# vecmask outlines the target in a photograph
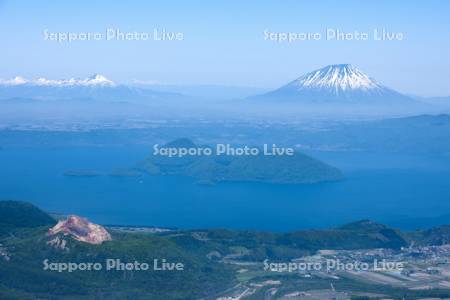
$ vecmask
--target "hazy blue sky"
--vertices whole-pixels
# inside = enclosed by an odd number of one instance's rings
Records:
[[[135,79],[175,84],[207,84],[244,85],[268,88],[279,86],[309,71],[333,63],[351,63],[379,81],[403,92],[422,95],[450,95],[450,1],[320,1],[270,1],[183,1],[85,1],[0,1],[0,33],[2,40],[0,51],[0,79],[16,76],[33,77],[42,76],[52,78],[85,77],[93,73],[100,73],[118,82],[125,82]],[[45,40],[43,31],[47,29],[51,32],[97,32],[104,33],[107,28],[118,28],[122,31],[152,32],[154,28],[184,33],[184,41],[78,41],[61,43]],[[403,41],[327,41],[324,36],[327,28],[338,29],[347,32],[372,32],[375,28],[404,33]],[[321,41],[276,42],[264,40],[265,29],[274,32],[318,32],[324,34]]]

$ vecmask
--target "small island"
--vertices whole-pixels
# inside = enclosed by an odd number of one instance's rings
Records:
[[[208,183],[208,185],[223,181],[232,182],[258,182],[280,184],[309,184],[322,182],[342,180],[344,177],[341,171],[336,168],[302,153],[296,152],[292,155],[285,155],[273,156],[264,155],[262,151],[258,155],[224,156],[215,154],[209,155],[188,155],[180,157],[175,156],[171,157],[152,154],[145,160],[138,165],[137,169],[145,172],[151,175],[178,175],[191,177],[197,180],[198,183]],[[181,138],[166,144],[161,148],[197,149],[201,147],[186,138]],[[201,146],[204,148],[209,146]]]

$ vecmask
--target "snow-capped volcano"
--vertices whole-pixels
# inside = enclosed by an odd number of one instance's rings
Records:
[[[359,89],[366,90],[370,90],[383,89],[383,86],[360,71],[356,68],[348,64],[341,64],[339,65],[330,65],[318,70],[305,74],[287,85],[291,87],[301,89],[307,88],[328,89],[332,89],[336,91],[336,93],[341,93],[347,90],[355,90]]]
[[[56,80],[58,79],[48,79],[43,77],[29,80],[19,76],[17,76],[11,79],[4,80],[0,80],[0,85],[15,86],[25,85],[44,86],[66,87],[75,86],[115,86],[115,83],[104,76],[99,74],[95,74],[91,76],[86,78],[75,78]]]
[[[280,101],[284,100],[308,103],[358,103],[383,104],[413,100],[391,89],[384,86],[378,82],[351,65],[347,64],[338,64],[336,65],[330,65],[306,74],[280,88],[255,98],[260,99],[270,99]]]

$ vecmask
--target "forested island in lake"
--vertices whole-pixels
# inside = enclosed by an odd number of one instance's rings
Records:
[[[225,181],[242,182],[259,182],[281,184],[306,184],[330,181],[342,180],[344,177],[340,170],[316,159],[296,151],[291,155],[266,155],[261,151],[256,155],[219,155],[213,151],[211,155],[164,156],[153,153],[138,165],[137,169],[141,170],[152,175],[177,175],[188,176],[197,179],[202,183],[209,182],[213,183]],[[165,144],[162,148],[181,149],[196,149],[200,147],[187,138],[181,138]]]

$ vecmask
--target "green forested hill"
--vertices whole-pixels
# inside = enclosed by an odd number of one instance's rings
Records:
[[[6,233],[9,229],[14,228],[36,227],[48,225],[48,226],[53,225],[57,222],[53,218],[36,207],[30,204],[25,202],[13,201],[0,201],[0,236]]]
[[[337,169],[307,155],[297,152],[292,155],[280,155],[276,156],[264,155],[262,149],[258,155],[219,155],[213,150],[212,155],[189,155],[181,157],[170,157],[159,155],[151,155],[145,161],[140,164],[139,168],[151,174],[174,175],[180,175],[189,176],[201,180],[213,182],[226,181],[243,181],[262,182],[282,184],[300,184],[339,180],[343,179],[342,173]],[[175,149],[200,147],[188,139],[183,138],[170,142],[161,148],[171,148]]]

